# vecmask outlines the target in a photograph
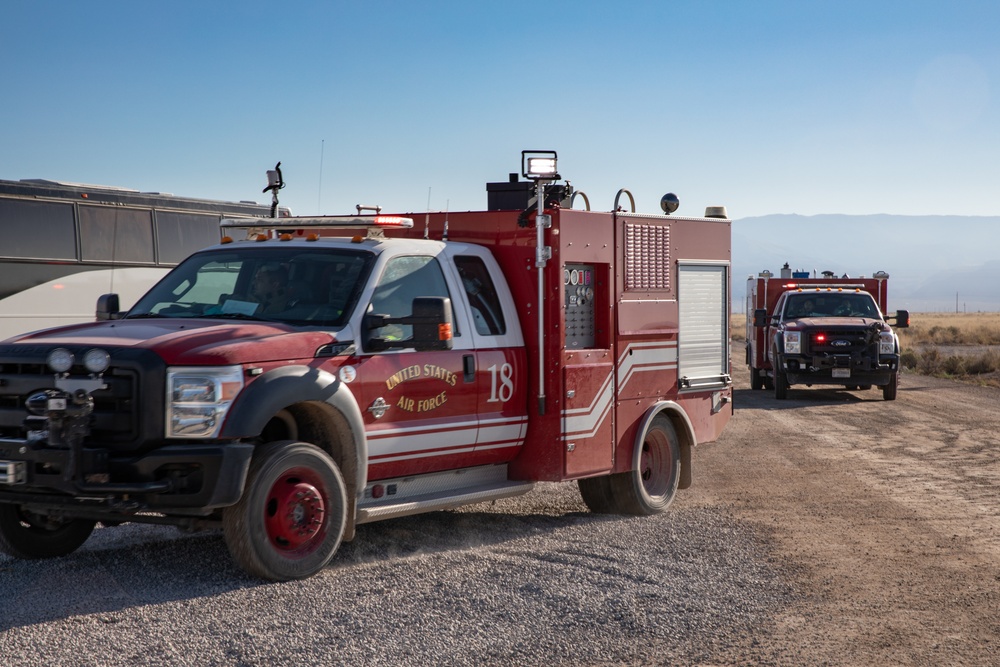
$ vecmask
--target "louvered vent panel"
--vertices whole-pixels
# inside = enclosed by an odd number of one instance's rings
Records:
[[[625,223],[625,290],[670,290],[669,227],[648,225],[633,223]]]

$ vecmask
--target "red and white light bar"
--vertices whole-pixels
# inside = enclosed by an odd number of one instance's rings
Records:
[[[353,228],[413,228],[413,218],[385,215],[374,216],[325,216],[303,217],[265,218],[226,218],[220,222],[222,228],[251,228],[281,230],[292,230],[308,228],[334,228],[338,227]]]

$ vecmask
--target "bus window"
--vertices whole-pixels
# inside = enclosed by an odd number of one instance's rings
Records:
[[[158,260],[160,264],[178,264],[195,250],[219,243],[220,239],[219,216],[201,215],[177,212],[157,211],[155,221],[158,249]]]
[[[80,205],[79,216],[82,257],[83,261],[106,261],[148,263],[154,262],[151,210],[88,206]]]
[[[71,204],[65,204],[7,199],[2,199],[0,203],[0,221],[4,234],[4,240],[0,247],[0,255],[9,257],[70,260],[76,260],[76,240],[73,218],[73,208]]]

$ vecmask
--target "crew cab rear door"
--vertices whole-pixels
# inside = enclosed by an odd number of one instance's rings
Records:
[[[527,428],[527,361],[521,329],[513,299],[499,267],[487,249],[476,245],[452,244],[449,250],[455,250],[448,265],[456,271],[456,277],[462,286],[460,307],[456,306],[456,320],[462,330],[461,339],[471,338],[475,354],[463,355],[464,371],[470,379],[474,376],[477,387],[477,413],[480,425],[475,452],[475,463],[479,465],[508,461],[516,455],[523,443]]]

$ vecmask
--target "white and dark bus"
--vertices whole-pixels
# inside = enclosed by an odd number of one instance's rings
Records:
[[[146,193],[126,189],[31,179],[18,181],[0,180],[0,339],[41,328],[94,320],[96,300],[101,294],[117,292],[125,310],[155,282],[190,253],[220,241],[220,220],[224,217],[270,217],[272,207],[251,202],[229,202],[186,198],[160,193]],[[289,215],[283,208],[278,215]]]

